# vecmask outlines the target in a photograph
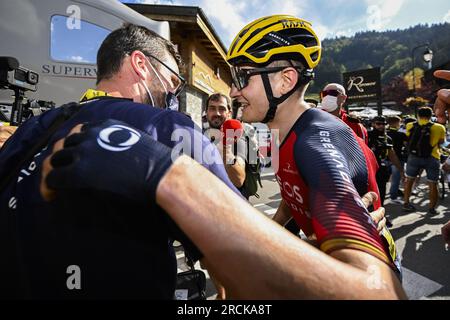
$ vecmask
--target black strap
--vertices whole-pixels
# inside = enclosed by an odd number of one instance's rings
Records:
[[[193,259],[190,257],[186,250],[184,250],[185,254],[185,260],[190,269],[190,272],[192,272],[192,274],[198,273],[202,273],[204,275],[203,271],[199,270],[196,270],[195,268]],[[201,300],[205,300],[206,298],[206,288],[205,286],[204,288],[202,283],[201,285],[199,281],[196,281],[197,288],[199,293],[199,297]],[[206,282],[205,285],[206,287]]]
[[[278,98],[274,97],[269,78],[269,75],[266,73],[261,74],[265,90],[269,103],[269,109],[266,114],[265,118],[263,119],[262,123],[266,123],[272,120],[275,116],[278,106],[286,100],[298,89],[303,85],[308,84],[314,77],[314,73],[310,70],[303,70],[299,72],[299,78],[294,88],[287,93]]]
[[[0,193],[4,191],[6,187],[10,184],[13,179],[18,176],[19,173],[23,166],[27,163],[39,152],[45,147],[52,136],[61,125],[66,121],[76,114],[80,110],[81,105],[75,102],[71,102],[60,107],[62,111],[53,121],[45,132],[33,147],[29,149],[25,156],[21,160],[0,183]]]

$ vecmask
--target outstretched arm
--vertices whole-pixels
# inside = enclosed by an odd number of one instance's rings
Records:
[[[438,96],[435,102],[434,106],[434,110],[438,120],[441,124],[446,124],[448,117],[446,112],[450,109],[450,89],[442,89],[438,91]],[[450,81],[450,71],[446,70],[439,70],[434,73],[434,76],[438,78],[443,79]]]
[[[184,157],[177,160],[161,181],[157,190],[157,202],[171,217],[199,248],[208,260],[211,268],[233,297],[259,299],[269,298],[292,299],[387,299],[406,298],[396,277],[388,266],[376,258],[368,254],[354,250],[336,250],[331,257],[300,240],[260,213],[246,202],[228,190],[224,184],[190,158]],[[346,263],[352,261],[361,266],[370,266],[369,271]],[[201,203],[195,199],[205,199]]]
[[[44,162],[41,190],[44,197],[49,200],[56,195],[54,189],[58,192],[69,191],[73,188],[91,188],[108,191],[112,184],[123,186],[112,190],[139,202],[156,201],[203,253],[212,272],[227,289],[232,297],[252,299],[392,299],[405,297],[403,290],[390,268],[380,260],[366,253],[355,250],[336,250],[329,256],[291,234],[252,207],[244,200],[234,193],[221,181],[192,159],[183,155],[171,163],[169,149],[143,135],[130,150],[119,152],[110,152],[100,148],[96,142],[96,135],[104,127],[87,129],[82,135],[56,143],[53,155]],[[116,172],[114,164],[134,160],[134,165],[128,167],[127,174],[108,174]],[[98,163],[102,165],[91,166],[91,162]]]

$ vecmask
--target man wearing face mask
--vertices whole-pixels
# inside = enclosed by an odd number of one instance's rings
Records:
[[[343,107],[347,99],[345,88],[341,85],[336,83],[330,83],[324,87],[320,94],[321,98],[321,102],[318,106],[318,108],[328,112],[333,115],[341,119],[362,139],[368,144],[368,134],[366,128],[362,125],[358,119],[349,116],[345,111]]]
[[[118,298],[171,299],[174,295],[177,267],[176,258],[172,245],[173,240],[179,240],[194,260],[202,258],[201,253],[155,203],[138,204],[125,197],[108,195],[94,190],[76,192],[50,203],[45,203],[39,193],[39,182],[42,162],[57,140],[66,135],[75,123],[95,122],[110,119],[119,120],[148,134],[154,139],[174,150],[173,157],[183,153],[193,158],[222,180],[228,187],[238,194],[228,177],[218,151],[187,116],[169,109],[177,109],[177,96],[183,88],[184,80],[179,74],[180,59],[173,44],[141,26],[127,25],[107,35],[97,54],[97,88],[88,90],[83,96],[77,110],[64,107],[55,109],[33,118],[20,127],[4,145],[0,157],[0,182],[9,181],[0,191],[0,252],[4,253],[0,271],[0,297],[15,298],[63,299]],[[111,125],[100,133],[97,142],[102,148],[118,153],[128,150],[139,140],[140,133],[123,125]],[[125,174],[127,166],[132,166],[133,159],[115,164],[113,159],[106,159],[116,166],[115,174],[126,179],[134,178]],[[25,163],[21,162],[35,146],[39,149]],[[62,123],[58,122],[67,110],[72,110],[72,115]],[[52,132],[41,148],[40,137]],[[157,161],[150,164],[156,169],[161,164]],[[119,190],[125,186],[110,184]],[[96,161],[97,166],[101,166],[102,161]],[[63,163],[69,159],[60,158]],[[12,179],[7,179],[12,171]],[[16,175],[15,169],[20,164]]]

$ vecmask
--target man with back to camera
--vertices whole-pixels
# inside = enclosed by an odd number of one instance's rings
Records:
[[[23,166],[18,178],[14,178],[0,194],[1,243],[5,264],[1,263],[0,295],[5,297],[34,298],[138,298],[173,299],[177,268],[176,258],[171,244],[174,239],[179,240],[194,260],[203,256],[155,203],[132,203],[125,197],[116,197],[122,190],[120,185],[112,185],[116,190],[112,195],[92,190],[75,191],[51,203],[45,202],[39,194],[40,164],[49,153],[54,142],[67,134],[74,124],[115,119],[144,132],[168,147],[180,147],[179,138],[173,139],[172,135],[175,131],[183,135],[183,150],[216,175],[230,188],[237,192],[227,177],[219,154],[189,118],[180,113],[164,109],[176,109],[177,97],[185,82],[179,74],[180,59],[172,43],[143,27],[127,25],[107,35],[97,54],[97,88],[88,90],[83,96],[80,109],[58,129],[48,142],[48,147],[39,152]],[[0,155],[0,178],[5,177],[59,116],[65,110],[58,108],[26,121],[5,144]],[[112,125],[104,130],[100,140],[105,147],[119,153],[133,144],[139,136],[136,130],[122,125]],[[107,162],[115,167],[115,175],[123,175],[132,158],[119,163],[106,158],[98,167]],[[81,273],[80,280],[73,288],[67,285],[72,265],[78,267]],[[156,159],[153,164],[156,169],[160,160]],[[196,153],[192,146],[201,148]]]
[[[440,146],[445,140],[445,127],[438,123],[431,123],[433,111],[430,107],[423,107],[418,110],[418,121],[414,123],[408,123],[406,129],[406,134],[409,139],[408,147],[409,153],[406,168],[406,175],[407,179],[405,184],[403,212],[413,212],[417,209],[409,202],[413,183],[419,172],[423,169],[426,171],[428,183],[430,190],[430,201],[428,213],[431,216],[439,214],[435,209],[438,199],[438,185],[440,165],[440,157],[441,153]],[[420,148],[421,142],[413,137],[417,136],[420,137],[420,132],[424,132],[423,136],[427,140],[423,143],[424,148]]]

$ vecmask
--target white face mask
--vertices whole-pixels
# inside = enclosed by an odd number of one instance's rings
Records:
[[[332,112],[336,110],[338,108],[337,97],[331,96],[332,95],[328,95],[323,98],[321,103],[319,104],[318,108],[324,110],[328,112]]]
[[[145,81],[143,80],[141,80],[142,83],[146,91],[148,96],[149,96],[151,103],[152,106],[155,107],[155,105],[153,97]]]
[[[165,108],[168,109],[176,111],[179,109],[178,100],[173,93],[168,91],[167,87],[164,83],[156,70],[147,57],[145,57],[148,63],[157,77],[163,87],[166,94],[165,103]],[[143,85],[146,90],[152,104],[152,106],[156,106],[152,95],[146,83],[142,80]]]

